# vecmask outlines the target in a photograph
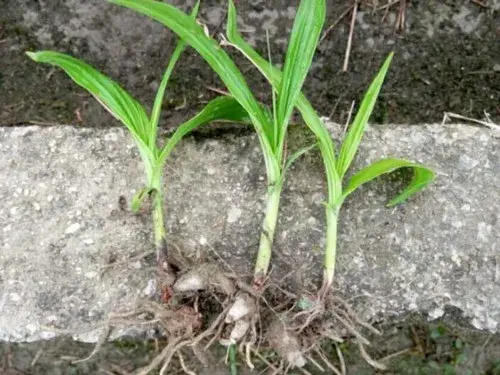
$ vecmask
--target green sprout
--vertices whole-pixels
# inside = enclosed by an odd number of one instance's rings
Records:
[[[230,58],[215,40],[206,35],[202,27],[171,5],[151,0],[109,0],[112,2],[135,10],[164,24],[198,52],[221,78],[233,96],[248,113],[257,132],[266,163],[268,186],[268,202],[254,275],[258,282],[267,271],[271,254],[271,247],[277,218],[285,165],[289,165],[298,155],[293,155],[284,163],[283,145],[288,124],[293,108],[297,107],[310,130],[315,134],[325,167],[328,192],[326,203],[326,241],[323,282],[320,293],[323,297],[333,283],[337,244],[337,226],[339,211],[346,198],[364,183],[401,168],[413,169],[413,177],[408,186],[387,204],[391,206],[400,204],[434,180],[434,173],[424,166],[403,159],[387,158],[373,163],[355,174],[348,182],[344,183],[346,173],[355,156],[393,56],[389,55],[370,86],[344,139],[340,151],[336,154],[332,138],[312,106],[301,92],[301,88],[311,64],[325,16],[325,0],[305,0],[300,3],[291,36],[283,70],[281,71],[259,55],[250,45],[245,42],[238,31],[236,9],[232,0],[229,3],[226,44],[232,45],[254,64],[270,83],[277,97],[276,110],[272,116],[259,105],[242,75]]]
[[[267,183],[267,205],[260,240],[254,275],[255,285],[262,285],[268,270],[279,208],[280,199],[285,171],[290,164],[306,150],[301,150],[287,158],[284,151],[289,120],[307,74],[321,30],[322,20],[325,16],[325,8],[319,3],[309,6],[305,3],[299,7],[298,14],[293,28],[292,39],[287,54],[284,66],[285,79],[281,81],[280,87],[275,90],[277,94],[273,114],[269,113],[255,98],[241,73],[228,55],[213,38],[207,36],[202,27],[194,20],[169,4],[150,0],[109,0],[112,2],[133,9],[162,23],[173,31],[203,57],[224,82],[231,94],[247,112],[257,133],[266,165]]]
[[[340,151],[336,156],[332,138],[328,131],[311,105],[303,94],[299,95],[296,101],[296,105],[309,129],[316,135],[320,152],[323,160],[326,174],[328,194],[325,204],[326,212],[326,243],[324,265],[324,276],[320,294],[323,297],[333,283],[336,257],[338,215],[341,207],[347,197],[363,184],[372,180],[384,174],[389,173],[401,168],[411,168],[413,172],[413,177],[408,186],[389,202],[388,206],[398,205],[417,192],[421,190],[434,180],[434,173],[424,166],[404,159],[388,158],[377,161],[364,168],[351,177],[348,182],[344,183],[346,173],[355,156],[393,56],[391,52],[365,94],[357,113],[343,141]],[[276,67],[270,66],[249,44],[244,41],[238,30],[236,9],[232,0],[229,0],[227,31],[228,42],[242,53],[265,77],[276,90],[280,90],[281,82],[288,77]],[[301,5],[306,3],[310,6],[324,6],[325,0],[302,1]]]
[[[164,165],[168,157],[174,148],[184,136],[193,130],[212,121],[248,122],[248,115],[235,99],[229,96],[218,97],[207,104],[197,115],[180,125],[169,139],[161,146],[158,141],[159,122],[164,95],[169,79],[179,58],[186,47],[186,43],[181,40],[177,45],[166,68],[156,95],[150,117],[146,113],[142,105],[116,83],[89,65],[68,55],[51,51],[27,52],[28,56],[35,61],[54,65],[63,69],[74,81],[92,94],[116,119],[120,120],[127,129],[135,142],[143,162],[147,179],[146,187],[140,190],[132,199],[131,209],[137,212],[146,198],[150,198],[152,202],[152,214],[154,230],[154,241],[157,254],[158,265],[165,271],[171,271],[167,247],[163,200],[163,181]],[[191,16],[185,15],[189,19],[194,20],[200,7],[198,2],[193,9]]]

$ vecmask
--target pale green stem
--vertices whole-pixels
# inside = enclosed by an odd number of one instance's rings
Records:
[[[157,254],[157,260],[165,261],[167,256],[166,252],[167,250],[166,243],[166,233],[164,217],[162,177],[162,168],[156,168],[150,179],[150,188],[154,189],[152,206],[152,215],[154,230],[154,241]]]
[[[337,208],[327,207],[326,210],[326,246],[325,250],[324,271],[322,293],[326,293],[329,289],[333,282],[334,276],[336,258],[337,240],[337,229],[338,215],[339,209]]]
[[[272,246],[279,210],[280,198],[282,187],[281,183],[276,183],[268,187],[267,205],[260,240],[259,249],[255,266],[254,279],[256,283],[262,282],[266,275],[268,270],[271,257]]]

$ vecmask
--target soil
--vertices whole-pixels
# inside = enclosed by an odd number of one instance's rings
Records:
[[[342,71],[350,20],[349,13],[338,21],[353,2],[349,0],[329,0],[326,27],[336,24],[320,45],[304,90],[320,114],[331,115],[336,122],[344,122],[353,100],[358,100],[386,55],[394,49],[396,56],[372,119],[375,123],[425,123],[441,121],[445,110],[476,118],[484,118],[486,111],[494,121],[500,120],[500,27],[500,6],[496,0],[477,2],[466,0],[437,1],[433,0],[406,1],[405,28],[399,31],[395,25],[400,9],[399,5],[375,12],[362,2],[359,7],[347,73]],[[17,125],[38,122],[100,126],[118,125],[87,93],[77,87],[61,72],[29,61],[24,54],[25,50],[54,49],[70,53],[91,63],[120,82],[144,103],[151,103],[163,69],[176,40],[160,26],[128,12],[103,3],[86,7],[81,0],[67,1],[65,5],[55,0],[39,2],[4,0],[0,20],[0,125]],[[223,88],[221,83],[193,51],[187,51],[172,78],[165,105],[164,123],[173,126],[198,110],[200,103],[214,96],[208,87]],[[286,37],[293,20],[293,2],[251,0],[236,4],[243,23],[242,28],[252,31],[244,34],[255,43],[259,51],[266,54],[265,29],[270,28],[273,61],[281,62],[286,46]],[[206,0],[203,5],[200,17],[214,34],[223,30],[224,4],[215,0]],[[259,97],[264,100],[269,100],[269,86],[256,74],[251,74],[251,66],[237,54],[233,54]],[[127,22],[134,22],[126,31],[119,26]],[[185,7],[184,2],[172,1]]]
[[[381,326],[383,336],[371,337],[372,343],[370,353],[375,359],[390,358],[384,362],[390,366],[386,374],[500,374],[500,335],[494,335],[484,332],[477,332],[466,325],[456,310],[449,308],[441,320],[429,323],[424,316],[412,315],[404,317],[399,321]],[[157,353],[156,343],[162,347],[163,342],[132,340],[125,339],[105,344],[96,356],[84,363],[70,364],[74,360],[84,358],[92,351],[94,345],[74,342],[69,337],[56,340],[42,342],[15,344],[1,343],[0,348],[0,372],[6,375],[113,374],[126,374],[140,367],[148,364]],[[369,367],[361,357],[354,342],[349,339],[340,346],[346,360],[347,374],[367,375],[381,373]],[[224,349],[216,345],[208,357],[212,365],[202,368],[192,358],[186,361],[189,368],[200,374],[229,374],[228,366],[223,363]],[[330,343],[325,342],[322,347],[331,360],[335,358],[334,349]],[[267,361],[273,362],[274,353],[264,348],[260,352]],[[169,374],[183,374],[178,362],[174,362]],[[240,374],[246,374],[243,357],[239,356],[237,360]],[[307,370],[312,374],[326,373],[309,364]],[[261,371],[266,369],[266,365],[257,359],[254,364]],[[193,357],[190,353],[185,352],[185,359]]]

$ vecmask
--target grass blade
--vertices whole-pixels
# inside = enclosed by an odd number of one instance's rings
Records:
[[[131,211],[134,213],[138,213],[145,200],[150,197],[155,191],[154,189],[146,187],[144,187],[138,191],[133,197],[131,203]]]
[[[333,142],[330,135],[311,105],[304,95],[300,93],[297,100],[296,105],[308,127],[316,136],[318,140],[318,146],[321,152],[326,171],[328,190],[328,202],[332,203],[338,200],[341,195],[341,181],[335,168],[335,155]],[[279,91],[281,85],[282,73],[278,68],[272,66],[255,51],[242,37],[238,30],[236,9],[232,0],[229,1],[227,28],[227,36],[230,44],[241,52],[262,74],[271,84],[275,90]]]
[[[393,58],[393,53],[390,53],[367,91],[362,101],[361,105],[349,130],[342,144],[336,166],[337,172],[341,179],[342,179],[354,158],[366,128],[366,125],[371,115],[386,74]]]
[[[297,13],[291,34],[284,65],[282,77],[280,85],[277,107],[277,124],[279,131],[279,139],[278,150],[282,150],[282,142],[284,142],[286,131],[293,109],[296,105],[297,99],[301,92],[304,81],[310,68],[323,25],[326,11],[325,0],[312,0],[310,1],[301,1]]]
[[[251,124],[250,117],[237,100],[229,96],[223,96],[215,99],[208,103],[195,117],[180,125],[162,149],[159,159],[160,163],[163,163],[176,145],[185,135],[197,128],[214,121],[228,121],[242,123]]]
[[[154,104],[151,115],[150,124],[150,129],[149,146],[152,147],[156,146],[156,142],[158,125],[165,92],[168,82],[178,60],[185,49],[186,43],[182,40],[180,40],[177,45],[169,61],[168,65],[164,74],[155,98]],[[193,9],[191,13],[191,18],[195,19],[198,13],[200,1],[198,0]]]
[[[435,179],[435,175],[432,170],[422,165],[402,159],[388,158],[377,161],[366,167],[354,175],[350,180],[344,191],[342,199],[344,199],[363,184],[372,180],[384,174],[390,173],[401,168],[413,168],[413,178],[407,187],[393,199],[388,204],[388,206],[398,205],[416,193],[423,189]]]
[[[298,150],[295,152],[289,157],[288,158],[283,171],[283,179],[288,170],[295,161],[303,155],[316,147],[317,147],[317,143],[315,143],[308,146],[303,147]]]
[[[116,83],[89,65],[77,59],[65,54],[51,51],[42,51],[38,52],[25,52],[33,61],[51,64],[61,68],[79,85],[88,91],[116,118],[120,120],[130,131],[136,137],[147,143],[147,137],[145,132],[148,124],[148,118],[142,105]]]
[[[202,56],[223,81],[234,98],[236,98],[249,114],[255,127],[260,139],[264,146],[270,149],[269,143],[264,134],[266,128],[271,126],[268,122],[268,118],[260,105],[251,92],[243,76],[226,52],[220,48],[219,44],[212,38],[206,35],[204,29],[199,25],[190,17],[169,4],[151,0],[108,0],[112,3],[126,7],[148,16],[163,24],[175,33]]]

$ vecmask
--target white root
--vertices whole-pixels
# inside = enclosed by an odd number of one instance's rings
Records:
[[[302,348],[300,343],[298,337],[289,330],[284,322],[278,319],[271,324],[266,336],[271,347],[275,349],[280,356],[285,359],[291,368],[300,368],[306,365],[306,361],[302,353]]]
[[[188,273],[179,278],[175,283],[173,287],[174,291],[178,293],[182,293],[192,291],[205,290],[208,286],[206,280],[200,275]]]
[[[248,321],[244,320],[240,320],[235,323],[230,335],[230,340],[234,343],[235,343],[244,337],[248,331],[250,327],[250,323]]]
[[[248,316],[251,317],[256,310],[256,306],[254,300],[246,293],[239,294],[230,308],[226,316],[225,321],[228,324],[238,321]]]
[[[210,288],[216,289],[227,295],[233,295],[235,291],[234,283],[230,280],[218,266],[214,264],[204,264],[192,269],[179,277],[177,281],[174,283],[173,288],[176,293],[195,292],[201,290],[206,290]]]

